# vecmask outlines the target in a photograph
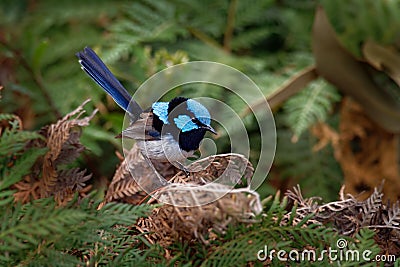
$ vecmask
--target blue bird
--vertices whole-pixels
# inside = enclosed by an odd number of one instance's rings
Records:
[[[124,137],[135,139],[139,148],[144,155],[151,159],[162,161],[168,161],[181,167],[181,161],[191,156],[199,147],[200,143],[204,137],[207,130],[215,134],[217,132],[210,126],[211,120],[209,111],[201,104],[195,100],[182,97],[177,97],[168,102],[154,102],[151,107],[144,112],[136,101],[131,100],[131,96],[91,48],[86,47],[81,51],[76,54],[83,70],[114,99],[117,104],[129,114],[131,121],[131,125],[120,134]]]

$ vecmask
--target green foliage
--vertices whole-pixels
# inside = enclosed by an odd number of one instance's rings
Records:
[[[309,196],[313,196],[318,195],[322,196],[327,200],[335,200],[342,184],[342,179],[343,175],[339,165],[334,159],[333,150],[330,145],[325,147],[318,151],[313,151],[313,147],[317,144],[317,139],[308,132],[304,133],[296,143],[291,142],[292,132],[287,129],[280,129],[277,134],[278,136],[278,141],[275,159],[275,164],[282,170],[280,174],[281,179],[294,179],[295,183],[299,183],[304,190],[304,193]]]
[[[33,149],[26,150],[22,156],[16,160],[10,168],[2,168],[1,171],[3,175],[1,176],[8,179],[0,179],[0,190],[7,188],[12,185],[18,182],[26,175],[30,173],[32,167],[38,158],[43,155],[47,152],[47,148],[39,149]]]
[[[349,244],[349,246],[343,251],[345,252],[349,250],[354,250],[359,251],[361,255],[365,251],[369,250],[371,252],[366,255],[370,260],[370,261],[365,262],[363,266],[376,266],[376,263],[374,262],[375,256],[379,254],[380,250],[379,246],[375,243],[374,239],[375,233],[374,231],[366,228],[362,229],[356,234],[355,239],[359,242],[353,242]],[[344,262],[341,266],[360,266],[360,261],[346,261],[348,262]],[[361,256],[360,256],[361,261],[365,259]]]
[[[1,138],[0,199],[0,266],[53,266],[56,261],[58,266],[66,266],[108,264],[112,266],[129,266],[133,262],[144,263],[152,259],[159,262],[158,250],[143,240],[141,235],[130,228],[139,218],[147,215],[153,207],[147,205],[137,206],[119,203],[108,203],[98,210],[101,200],[95,199],[95,193],[83,199],[76,194],[73,200],[68,202],[67,206],[58,206],[57,202],[55,197],[33,200],[25,205],[16,201],[14,197],[20,188],[15,185],[32,172],[37,172],[33,166],[48,151],[47,147],[39,149],[33,144],[37,142],[44,142],[44,136],[33,132],[21,130],[21,122],[17,116],[3,113],[0,117],[5,128],[0,128]],[[81,175],[70,169],[65,172],[69,179]],[[35,184],[32,178],[24,184],[31,188],[25,189],[35,191]],[[139,246],[148,248],[146,251],[139,250]]]
[[[293,140],[298,140],[299,136],[312,125],[320,121],[324,121],[332,110],[332,104],[340,100],[340,96],[336,89],[323,80],[321,79],[311,83],[308,87],[289,99],[284,106],[284,110],[286,114],[286,125],[294,132]]]
[[[69,203],[67,207],[57,207],[53,198],[36,200],[31,203],[23,205],[18,203],[13,204],[12,191],[4,191],[0,193],[4,197],[0,203],[2,206],[0,211],[1,225],[0,237],[2,241],[0,247],[0,261],[2,266],[22,264],[27,265],[35,264],[45,266],[50,266],[56,262],[69,266],[86,262],[92,265],[107,263],[111,265],[129,260],[134,260],[144,262],[155,248],[151,248],[146,252],[139,251],[135,245],[141,244],[140,236],[130,230],[129,226],[135,223],[138,218],[146,215],[153,207],[145,205],[139,206],[113,203],[105,205],[101,210],[96,209],[100,203],[91,198],[84,199],[78,206],[76,200]]]
[[[4,113],[0,113],[0,120],[9,125],[9,127],[6,127],[3,132],[0,132],[1,136],[0,143],[0,156],[4,156],[11,155],[15,154],[22,150],[22,149],[28,141],[33,140],[39,138],[43,138],[38,134],[33,132],[27,131],[21,131],[21,127],[22,127],[20,119],[16,115]]]
[[[304,228],[304,224],[311,218],[306,216],[301,222],[296,225],[292,225],[290,219],[287,225],[283,224],[283,218],[286,213],[286,198],[281,202],[277,194],[274,199],[265,204],[269,206],[266,210],[261,222],[255,224],[248,229],[244,229],[243,233],[237,233],[229,240],[222,245],[217,247],[213,252],[201,266],[241,266],[245,265],[249,262],[258,262],[257,255],[259,251],[264,249],[264,246],[267,246],[269,251],[273,249],[277,251],[282,250],[289,251],[293,249],[300,249],[309,245],[316,248],[321,249],[332,242],[336,235],[331,229],[320,227],[316,225],[310,225]],[[274,266],[279,266],[279,261],[275,258],[272,262]],[[292,211],[295,213],[295,206]]]
[[[361,57],[361,45],[368,40],[373,40],[380,44],[391,45],[398,45],[398,30],[400,26],[400,20],[398,13],[400,6],[400,1],[386,1],[362,0],[352,1],[345,5],[339,4],[334,1],[322,0],[321,2],[340,40],[345,47],[357,57]]]
[[[19,118],[13,114],[0,113],[0,122],[9,125],[0,131],[0,190],[5,189],[21,180],[23,176],[29,173],[33,165],[39,157],[45,154],[47,150],[46,148],[40,149],[24,149],[27,143],[28,142],[37,139],[44,139],[41,135],[37,133],[28,131],[21,131],[22,126]]]
[[[90,98],[97,103],[106,98],[103,92],[90,83],[81,70],[74,54],[86,45],[97,46],[105,42],[101,36],[105,29],[104,24],[110,19],[114,19],[128,1],[96,1],[88,0],[79,2],[63,1],[56,2],[44,0],[31,5],[26,1],[0,1],[0,22],[1,28],[0,53],[5,61],[4,71],[11,74],[0,81],[4,88],[2,92],[2,112],[25,114],[33,114],[26,123],[30,129],[37,129],[44,125],[54,121],[80,104],[84,100]],[[86,144],[98,155],[105,153],[111,154],[119,144],[114,137],[118,132],[108,131],[101,120],[98,123],[101,129],[101,140],[107,141],[94,141],[95,136],[90,136],[91,140]],[[103,166],[112,169],[116,162],[111,160]],[[115,126],[120,132],[121,126],[121,121],[116,121]],[[96,125],[91,125],[90,128],[97,129]]]

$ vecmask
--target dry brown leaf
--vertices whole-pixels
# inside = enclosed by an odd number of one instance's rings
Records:
[[[347,192],[356,195],[363,192],[372,193],[373,188],[378,186],[382,180],[386,180],[384,188],[385,197],[394,201],[399,200],[400,184],[400,175],[398,166],[399,158],[398,159],[399,143],[398,136],[387,132],[369,119],[359,105],[347,98],[343,103],[341,110],[340,135],[340,147],[341,155],[338,159],[342,167],[344,173]]]

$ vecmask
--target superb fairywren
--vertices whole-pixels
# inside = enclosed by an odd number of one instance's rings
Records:
[[[209,111],[201,104],[195,100],[182,97],[177,97],[168,102],[154,102],[149,110],[144,111],[136,101],[131,100],[131,96],[91,48],[87,47],[84,50],[76,54],[83,70],[114,99],[115,102],[128,113],[131,120],[130,126],[122,132],[121,136],[135,139],[139,148],[145,156],[151,159],[176,163],[181,166],[180,162],[193,154],[199,147],[200,143],[204,137],[206,130],[216,134],[215,130],[210,125],[211,120]]]

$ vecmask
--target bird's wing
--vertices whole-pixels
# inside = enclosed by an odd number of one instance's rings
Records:
[[[121,133],[118,137],[123,137],[138,140],[147,140],[145,141],[160,140],[161,136],[159,132],[154,129],[152,125],[153,119],[153,114],[152,112],[148,112],[146,113],[142,113],[137,121],[132,124]]]
[[[131,102],[131,95],[127,91],[107,67],[94,51],[89,47],[85,47],[83,51],[78,52],[76,55],[79,59],[79,63],[81,64],[81,68],[99,85],[111,96],[118,105],[130,114],[131,120],[133,122],[137,120],[139,116],[143,111],[139,104],[133,100]]]

